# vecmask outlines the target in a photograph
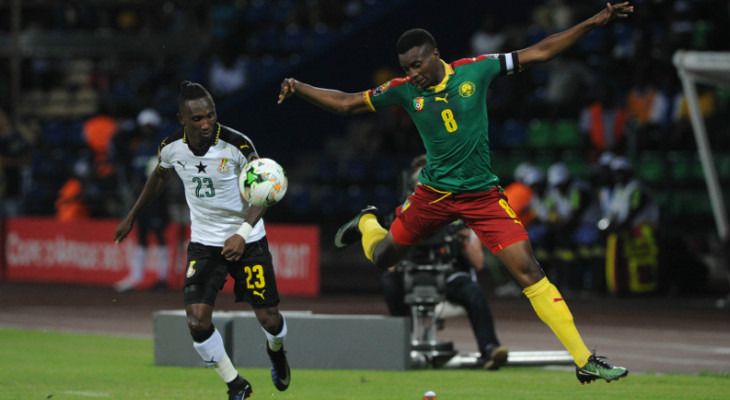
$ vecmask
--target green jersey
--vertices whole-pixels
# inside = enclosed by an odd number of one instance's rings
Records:
[[[419,132],[426,150],[427,163],[420,173],[419,181],[436,189],[454,193],[486,191],[500,184],[491,166],[491,153],[488,135],[488,119],[486,103],[487,89],[494,77],[503,74],[512,74],[518,67],[517,53],[488,55],[459,60],[449,64],[443,62],[447,74],[439,85],[421,90],[407,78],[395,78],[374,89],[364,92],[365,99],[372,111],[391,105],[400,105],[409,113]]]

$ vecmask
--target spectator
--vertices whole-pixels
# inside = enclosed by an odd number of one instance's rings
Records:
[[[606,283],[608,291],[613,294],[654,292],[658,287],[659,251],[657,236],[659,217],[659,209],[639,180],[634,177],[631,163],[625,157],[616,157],[611,162],[611,169],[614,175],[614,184],[608,211],[599,223],[599,227],[607,232],[606,255]]]
[[[558,286],[570,291],[580,291],[591,286],[584,279],[591,274],[586,261],[582,258],[579,251],[583,246],[593,246],[598,240],[598,232],[595,227],[598,218],[591,224],[584,221],[584,213],[591,207],[590,194],[590,189],[587,183],[574,179],[565,164],[558,162],[549,167],[547,180],[549,186],[547,200],[549,213],[548,222],[548,235],[553,238],[552,258]]]
[[[23,208],[23,198],[25,183],[25,177],[30,166],[31,159],[30,152],[30,146],[17,130],[14,127],[9,117],[4,110],[0,109],[0,216],[9,215],[17,215],[22,214]]]
[[[156,240],[157,267],[156,280],[152,288],[164,288],[167,284],[167,274],[169,267],[169,251],[165,237],[165,232],[170,220],[166,198],[161,196],[153,200],[146,208],[141,211],[136,225],[137,243],[132,264],[128,275],[114,285],[115,289],[120,292],[138,288],[143,284],[145,264],[149,250],[148,237],[151,232]],[[140,193],[151,171],[156,167],[157,159],[158,130],[161,123],[161,117],[156,110],[148,108],[141,111],[137,117],[137,126],[135,130],[118,135],[115,142],[124,158],[117,160],[118,169],[126,172],[127,186],[132,190],[125,190],[126,193]]]
[[[602,153],[606,151],[616,151],[623,147],[625,126],[626,122],[626,112],[616,100],[612,89],[609,85],[604,83],[598,86],[595,97],[587,106],[582,109],[580,116],[580,128],[588,137],[590,151],[597,153]]]
[[[492,13],[488,13],[483,18],[481,25],[474,33],[471,38],[471,54],[492,54],[501,52],[507,40],[507,35],[502,26],[500,18]]]
[[[58,196],[55,202],[56,214],[56,219],[62,222],[68,222],[91,218],[91,213],[88,204],[87,192],[88,190],[88,178],[91,173],[89,163],[84,160],[78,160],[74,166],[74,175],[67,180],[58,191]]]

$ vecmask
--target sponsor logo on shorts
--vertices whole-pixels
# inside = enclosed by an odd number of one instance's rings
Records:
[[[186,277],[188,278],[192,277],[195,273],[196,272],[194,267],[196,262],[195,260],[191,261],[190,262],[188,268],[186,272]]]
[[[261,297],[262,300],[265,300],[265,295],[264,297],[265,289],[260,292],[256,291],[258,290],[253,290],[253,294],[257,296]]]

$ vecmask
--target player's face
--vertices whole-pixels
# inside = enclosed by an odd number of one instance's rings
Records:
[[[427,45],[423,45],[412,48],[405,53],[399,55],[399,62],[406,74],[411,80],[415,84],[421,89],[436,85],[442,81],[444,76],[444,70],[440,58],[438,50]]]
[[[178,116],[180,123],[184,125],[186,134],[190,136],[192,142],[203,143],[211,139],[216,132],[216,128],[217,116],[213,100],[209,97],[204,97],[185,101],[184,105]]]

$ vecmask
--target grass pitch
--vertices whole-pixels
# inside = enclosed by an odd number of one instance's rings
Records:
[[[560,400],[584,398],[593,400],[608,399],[659,399],[663,400],[730,399],[730,375],[711,374],[689,375],[630,374],[627,378],[608,384],[601,382],[580,386],[573,372],[527,367],[507,367],[497,372],[474,370],[423,370],[401,371],[339,370],[301,370],[292,365],[292,384],[287,392],[278,392],[271,382],[268,369],[239,369],[240,373],[251,382],[254,391],[251,399],[384,400],[420,400],[424,392],[434,390],[439,400],[501,399]],[[0,399],[49,399],[58,400],[111,399],[128,400],[151,399],[227,399],[226,388],[215,371],[202,368],[160,367],[154,365],[152,340],[51,332],[0,329]]]

